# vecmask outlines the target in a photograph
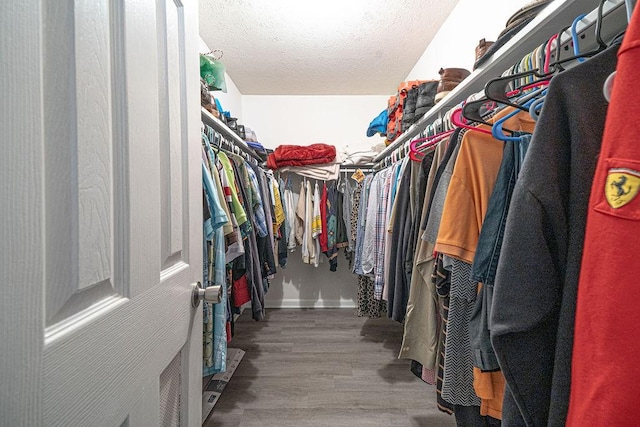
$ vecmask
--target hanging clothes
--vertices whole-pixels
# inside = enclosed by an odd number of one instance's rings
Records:
[[[217,184],[220,188],[222,198],[226,203],[223,204],[226,213],[230,220],[229,223],[230,230],[225,230],[225,236],[226,252],[225,257],[226,263],[232,262],[239,257],[244,256],[244,245],[242,241],[242,235],[237,220],[232,194],[231,185],[220,161],[217,158],[214,166],[218,173],[213,174]]]
[[[375,255],[377,240],[381,234],[377,228],[378,205],[380,205],[382,193],[380,185],[383,174],[379,173],[374,175],[369,188],[369,196],[367,200],[365,226],[362,246],[361,267],[363,274],[370,276],[374,276]]]
[[[279,230],[281,225],[285,222],[286,217],[284,207],[282,201],[280,190],[280,185],[278,181],[271,175],[268,178],[270,184],[270,188],[272,196],[272,206],[274,206],[274,213],[273,217],[274,221],[273,223],[274,231]]]
[[[242,227],[247,221],[247,216],[244,208],[240,202],[238,196],[238,185],[232,185],[230,186],[232,202],[234,208],[234,212],[239,226]],[[217,156],[218,160],[222,165],[225,173],[227,176],[227,181],[230,183],[236,182],[231,164],[229,159],[224,151],[220,151]]]
[[[383,291],[382,298],[389,303],[389,293],[393,283],[393,287],[395,287],[395,277],[398,247],[399,241],[393,235],[394,228],[400,205],[396,203],[396,198],[398,190],[401,186],[402,181],[402,177],[410,159],[405,159],[395,166],[395,173],[391,183],[391,196],[388,209],[389,215],[387,223],[387,232],[389,233],[386,238],[387,243],[385,246],[385,264],[384,269],[385,285]],[[389,310],[387,315],[391,316],[391,310]],[[391,304],[387,305],[391,308]]]
[[[618,53],[618,62],[606,120],[602,146],[594,174],[587,214],[585,242],[579,279],[569,407],[567,426],[596,425],[631,426],[637,424],[638,368],[635,363],[638,345],[638,279],[640,272],[637,258],[639,233],[638,180],[640,160],[634,135],[638,135],[638,104],[636,98],[638,93],[637,66],[639,58],[640,14],[636,5],[628,29]],[[592,84],[595,90],[597,83],[599,79]]]
[[[306,180],[301,181],[298,202],[296,208],[296,219],[295,223],[296,233],[296,241],[301,247],[302,261],[309,264],[309,250],[307,244],[307,227],[306,223],[307,219],[306,208]]]
[[[205,267],[203,280],[205,287],[214,286],[221,286],[224,294],[223,299],[219,305],[203,304],[203,375],[209,375],[226,370],[226,346],[227,342],[226,331],[226,294],[225,253],[224,234],[223,227],[229,220],[222,206],[212,174],[218,170],[211,171],[209,159],[203,149],[202,156],[202,176],[206,205],[208,212],[207,219],[204,226],[204,251]]]
[[[430,196],[436,177],[436,172],[442,162],[446,152],[453,142],[446,144],[439,144],[429,157],[425,157],[422,162],[423,169],[430,164],[424,187],[424,198],[419,220],[416,225],[416,244],[404,330],[403,339],[399,357],[418,361],[423,367],[423,374],[430,370],[435,370],[436,362],[438,335],[438,297],[432,281],[433,263],[433,245],[427,242],[421,238],[423,224],[429,212]],[[453,133],[449,141],[457,138],[457,134]]]
[[[310,181],[307,180],[305,184],[306,185],[305,192],[305,237],[307,249],[307,259],[305,260],[303,254],[303,261],[309,264],[317,265],[318,254],[316,252],[316,241],[314,238],[314,230],[320,230],[318,221],[314,228],[315,215],[313,202],[314,196]]]
[[[326,255],[328,250],[328,224],[327,220],[328,198],[328,193],[327,189],[326,182],[324,182],[322,188],[319,205],[320,211],[321,233],[320,231],[319,237],[320,251]]]
[[[360,317],[379,318],[386,312],[386,306],[385,302],[374,298],[373,285],[373,279],[364,275],[357,275],[358,280],[357,301],[357,315]],[[352,241],[357,243],[358,239],[357,235],[360,231],[362,239],[362,231],[360,225],[360,216],[362,201],[362,196],[367,179],[365,177],[365,182],[357,183],[354,188],[352,203],[352,212],[350,217]]]
[[[265,172],[261,170],[258,166],[249,163],[245,161],[244,164],[247,169],[252,169],[256,182],[264,215],[264,221],[266,225],[267,236],[258,236],[257,240],[260,259],[263,271],[263,282],[264,292],[267,292],[269,285],[269,281],[277,271],[276,266],[274,244],[275,240],[273,227],[271,226],[274,222],[271,201],[273,199],[270,192],[270,187]]]
[[[503,240],[505,223],[513,191],[531,139],[531,135],[521,135],[519,141],[504,141],[503,157],[499,170],[496,183],[490,198],[489,203],[479,238],[472,269],[472,279],[480,284],[473,314],[470,323],[470,335],[474,366],[484,371],[497,371],[500,367],[490,340],[489,323],[496,272]]]
[[[345,195],[343,191],[340,191],[340,187],[337,184],[334,188],[335,192],[335,201],[334,212],[336,219],[336,248],[348,250],[349,244],[349,234],[347,228],[347,221],[346,223],[343,216],[345,201]]]
[[[379,195],[376,212],[375,221],[375,228],[376,232],[374,252],[373,256],[374,264],[373,272],[374,274],[374,298],[381,301],[384,285],[384,266],[385,248],[388,235],[387,231],[388,221],[387,201],[391,186],[391,170],[388,169],[380,172]]]
[[[504,148],[504,143],[485,133],[470,131],[463,136],[445,199],[435,247],[436,251],[453,258],[450,294],[449,314],[445,355],[445,376],[443,380],[443,398],[453,404],[467,406],[480,406],[480,401],[473,387],[474,381],[473,361],[469,333],[469,322],[473,311],[478,285],[471,278],[470,274],[480,232],[485,216],[490,196],[495,186]],[[522,112],[507,120],[505,127],[524,132],[532,132],[536,123],[528,115]],[[510,114],[511,109],[505,109],[496,115],[490,122]]]
[[[302,240],[301,222],[303,217],[298,216],[297,201],[291,187],[291,180],[289,176],[284,183],[284,201],[286,208],[286,221],[285,221],[287,228],[287,249],[292,252],[295,251],[297,245],[301,244]],[[298,237],[298,233],[300,233],[300,238]]]
[[[405,262],[409,237],[410,220],[409,215],[409,206],[411,173],[411,169],[408,158],[405,158],[403,167],[401,181],[398,187],[396,199],[394,202],[394,212],[390,221],[392,243],[390,257],[391,257],[390,270],[387,283],[388,293],[388,317],[400,322],[404,321],[408,299],[409,282],[407,280],[407,276],[405,266]]]
[[[443,399],[442,395],[444,372],[444,364],[448,317],[449,303],[449,295],[451,278],[449,269],[445,268],[444,263],[444,256],[438,253],[432,276],[432,283],[438,295],[439,327],[437,350],[437,360],[436,364],[437,372],[436,388],[437,404],[438,409],[448,414],[452,414],[454,409],[454,405]]]
[[[355,238],[356,248],[354,258],[354,272],[361,275],[365,274],[362,269],[362,263],[364,240],[364,234],[366,226],[366,219],[367,205],[369,193],[369,188],[371,184],[373,177],[371,175],[366,176],[362,184],[362,188],[360,192],[360,201],[357,207],[358,215],[357,213],[356,240]]]
[[[383,231],[385,241],[382,274],[382,299],[387,302],[388,298],[388,286],[386,286],[389,280],[388,277],[390,269],[391,259],[391,252],[392,240],[390,234],[392,232],[391,223],[391,218],[393,214],[393,205],[394,199],[393,188],[395,184],[396,174],[397,169],[401,167],[401,163],[399,163],[390,167],[387,179],[385,186],[389,185],[389,188],[387,200],[385,221]]]
[[[247,206],[246,210],[248,217],[247,237],[245,240],[245,259],[247,263],[248,271],[247,277],[251,290],[251,298],[252,318],[255,320],[263,320],[265,315],[264,306],[264,291],[262,270],[257,241],[256,222],[253,211],[250,207],[252,204],[252,198],[248,193],[250,189],[249,179],[247,171],[242,162],[234,162],[235,168],[234,167],[235,178],[238,183],[239,196]]]
[[[605,79],[615,70],[617,48],[613,46],[600,54],[554,77],[549,86],[542,111],[513,194],[506,225],[504,241],[495,281],[490,326],[492,344],[514,399],[505,399],[502,421],[517,424],[560,426],[565,424],[571,379],[571,357],[577,288],[584,242],[584,233],[589,194],[601,143],[607,107],[601,94]],[[531,349],[536,349],[536,358],[531,358]]]
[[[275,181],[273,187],[273,191],[278,193],[278,198],[281,202],[281,206],[283,215],[283,219],[278,228],[274,229],[274,233],[277,241],[278,265],[282,268],[286,267],[289,249],[288,248],[288,238],[291,228],[287,223],[287,215],[288,215],[284,192],[284,182],[279,178],[277,179],[271,176],[269,178]],[[274,203],[274,216],[275,214],[276,207]]]
[[[331,183],[327,192],[325,199],[326,207],[325,219],[327,234],[327,250],[326,254],[329,260],[330,267],[330,271],[334,272],[337,271],[338,259],[338,244],[337,240],[338,218],[336,213],[337,207],[337,191],[335,183]]]

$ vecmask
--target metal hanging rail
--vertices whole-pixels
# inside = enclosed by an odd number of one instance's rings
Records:
[[[371,163],[367,164],[361,165],[348,165],[340,166],[340,172],[357,172],[355,171],[360,170],[364,173],[371,173],[375,171],[374,169],[374,165]]]
[[[208,111],[202,107],[201,112],[201,116],[202,122],[220,133],[238,148],[256,160],[260,165],[263,161],[248,144],[229,128],[220,120],[214,116]]]

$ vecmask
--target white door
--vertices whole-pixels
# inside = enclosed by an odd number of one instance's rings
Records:
[[[202,276],[202,208],[198,84],[198,0],[26,0],[0,2],[0,228],[0,426],[141,426],[201,424],[202,309],[191,308],[191,285]]]

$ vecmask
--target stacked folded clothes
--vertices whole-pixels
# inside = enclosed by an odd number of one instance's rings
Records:
[[[289,172],[312,179],[323,180],[337,180],[339,176],[341,163],[337,162],[333,163],[301,166],[287,166],[280,169],[281,172]]]
[[[279,169],[288,166],[303,166],[334,163],[336,159],[336,150],[335,146],[318,143],[307,146],[287,145],[278,146],[273,153],[268,156],[267,161],[267,167],[273,170]]]

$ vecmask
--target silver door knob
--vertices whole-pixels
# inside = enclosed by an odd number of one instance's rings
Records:
[[[211,286],[206,288],[202,288],[201,282],[197,282],[193,285],[192,298],[192,307],[198,307],[201,301],[205,301],[214,304],[220,303],[222,299],[222,286]]]

